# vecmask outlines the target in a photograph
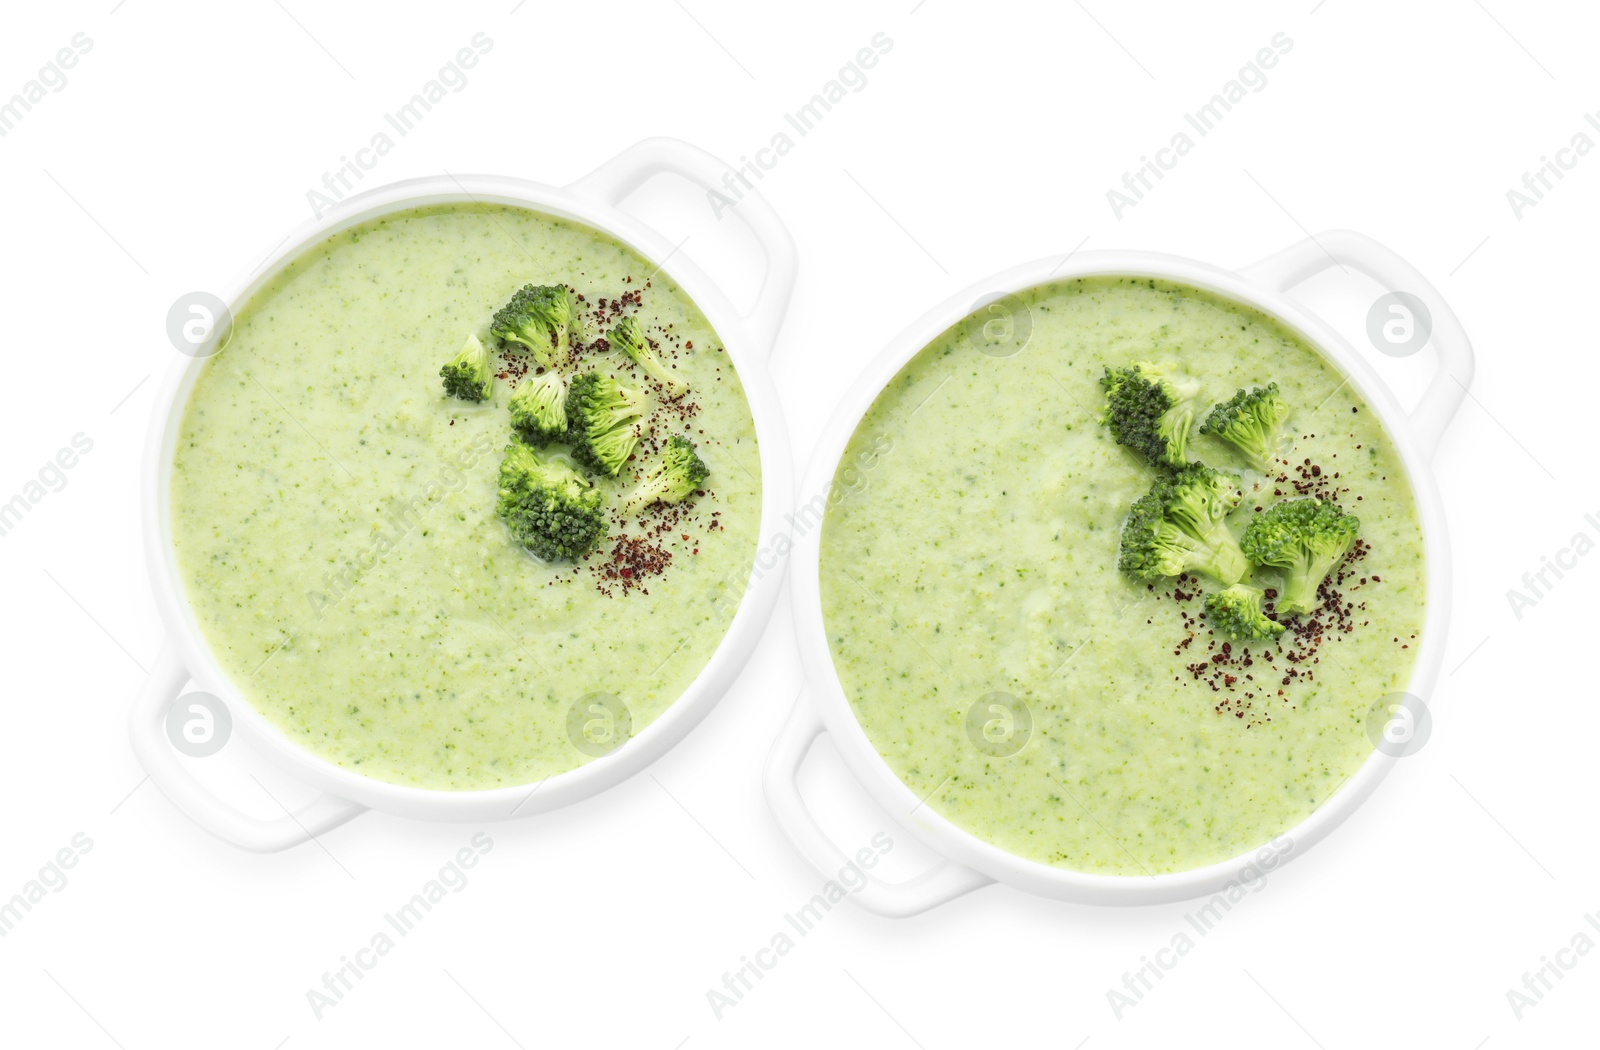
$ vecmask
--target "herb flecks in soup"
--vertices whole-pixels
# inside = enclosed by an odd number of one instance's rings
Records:
[[[730,625],[754,557],[760,514],[760,472],[753,420],[732,362],[701,311],[656,265],[594,230],[519,208],[450,205],[397,213],[348,230],[304,252],[239,311],[230,342],[199,375],[179,427],[171,489],[171,529],[190,604],[219,663],[248,701],[293,742],[354,772],[395,783],[442,789],[480,789],[529,783],[573,768],[647,727],[696,679]],[[541,357],[491,333],[492,316],[528,284],[574,289],[584,323],[561,368],[606,376],[636,391],[642,405],[631,455],[603,476],[574,462],[567,432],[536,410],[537,390],[514,412],[511,401],[521,382],[547,375]],[[539,478],[576,476],[602,515],[549,562],[530,556],[499,511],[507,446],[526,450],[548,465]],[[671,369],[660,378],[608,344],[604,335],[627,317]],[[691,443],[706,470],[691,493],[663,482],[660,473],[682,443]]]
[[[866,413],[841,462],[852,465],[876,449],[872,470],[844,479],[824,523],[820,584],[829,643],[840,682],[870,740],[912,792],[957,826],[1018,856],[1080,871],[1131,876],[1173,872],[1227,859],[1274,839],[1323,804],[1372,753],[1369,712],[1407,687],[1417,649],[1425,596],[1424,548],[1416,507],[1399,458],[1374,412],[1331,362],[1278,321],[1205,292],[1146,278],[1086,278],[1042,286],[1003,302],[1013,325],[993,325],[993,309],[957,324],[909,361]],[[1158,397],[1113,388],[1142,362]],[[1022,347],[994,342],[996,331],[1026,333]]]

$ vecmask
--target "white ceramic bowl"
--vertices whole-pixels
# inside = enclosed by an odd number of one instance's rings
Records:
[[[1408,690],[1417,699],[1430,697],[1444,650],[1450,603],[1450,560],[1440,500],[1429,469],[1433,452],[1473,378],[1473,352],[1464,331],[1440,295],[1415,269],[1377,242],[1350,231],[1332,231],[1307,240],[1237,273],[1177,257],[1141,252],[1097,252],[1040,260],[990,277],[937,306],[902,332],[861,376],[821,437],[801,490],[799,520],[810,522],[806,507],[822,508],[848,441],[879,393],[910,359],[953,324],[999,297],[1053,281],[1091,275],[1135,275],[1171,279],[1254,307],[1302,334],[1345,374],[1380,416],[1401,455],[1418,504],[1427,556],[1427,602],[1422,642]],[[1254,851],[1207,867],[1153,876],[1105,876],[1054,867],[1010,854],[953,825],[926,805],[890,770],[855,718],[831,660],[819,594],[820,526],[796,537],[791,566],[796,626],[807,683],[768,761],[764,781],[769,804],[793,845],[823,877],[834,877],[849,860],[813,819],[797,787],[798,772],[815,740],[826,732],[854,776],[895,821],[946,860],[930,872],[900,884],[873,877],[852,898],[871,911],[892,916],[913,915],[996,880],[1053,899],[1106,904],[1158,903],[1212,893],[1236,880],[1248,885],[1264,871],[1300,854],[1338,825],[1377,785],[1397,759],[1377,750],[1347,782],[1304,821],[1286,833],[1287,849],[1269,851],[1265,861]],[[1368,365],[1333,329],[1285,296],[1286,289],[1335,264],[1364,271],[1389,290],[1419,295],[1431,313],[1438,368],[1417,408],[1408,415]]]
[[[765,564],[752,574],[731,626],[699,676],[660,717],[613,752],[539,784],[480,791],[443,791],[396,785],[365,777],[327,762],[291,742],[247,703],[212,655],[183,590],[170,532],[169,496],[174,444],[183,408],[204,361],[182,356],[169,373],[156,402],[144,459],[142,518],[153,588],[168,637],[131,714],[133,748],[153,781],[173,803],[208,831],[241,847],[262,852],[286,849],[372,808],[408,817],[444,821],[486,821],[547,811],[587,798],[642,770],[684,736],[728,688],[753,650],[772,610],[782,578],[770,547],[761,548]],[[620,200],[656,174],[676,173],[705,191],[722,188],[727,166],[683,142],[659,138],[643,141],[564,189],[498,176],[440,176],[397,183],[351,197],[333,212],[294,231],[254,275],[237,282],[221,297],[235,311],[292,259],[334,233],[384,214],[428,204],[471,201],[519,206],[589,225],[636,249],[679,284],[710,320],[739,372],[757,429],[762,475],[762,537],[781,533],[793,490],[788,437],[766,365],[792,291],[797,265],[793,240],[761,195],[747,192],[735,209],[765,252],[766,273],[755,306],[743,315],[675,245],[617,208]],[[173,701],[191,676],[199,688],[224,700],[236,735],[245,734],[282,768],[324,794],[300,811],[276,820],[255,819],[222,802],[193,776],[166,737],[165,719]]]

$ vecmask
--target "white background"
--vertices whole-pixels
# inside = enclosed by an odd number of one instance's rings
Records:
[[[1239,1041],[1271,1046],[1570,1046],[1593,1041],[1600,958],[1590,954],[1518,1021],[1505,996],[1600,910],[1593,809],[1596,714],[1591,605],[1600,558],[1586,557],[1518,620],[1505,595],[1600,513],[1594,470],[1594,263],[1600,159],[1583,158],[1540,204],[1516,216],[1505,193],[1571,139],[1600,100],[1592,8],[1502,1],[1204,4],[871,2],[774,5],[695,0],[606,5],[527,2],[359,5],[262,0],[225,4],[13,4],[0,39],[0,97],[10,96],[80,30],[94,42],[67,80],[0,140],[7,371],[0,420],[0,500],[11,498],[79,431],[95,447],[0,545],[6,664],[0,898],[16,892],[78,831],[94,841],[70,878],[0,941],[0,1043],[96,1047],[571,1046],[1158,1047]],[[1184,905],[1115,910],[1059,905],[994,886],[909,922],[840,907],[719,1021],[705,996],[819,887],[780,835],[761,800],[758,771],[799,684],[786,603],[740,682],[696,732],[646,774],[581,806],[488,831],[495,844],[471,878],[319,1022],[305,997],[476,831],[369,815],[286,855],[249,856],[200,833],[143,779],[125,738],[125,712],[161,642],[137,531],[138,458],[158,379],[173,359],[163,320],[175,298],[249,270],[311,211],[305,195],[480,30],[494,50],[368,177],[365,185],[448,170],[499,172],[564,184],[643,136],[676,135],[729,160],[752,155],[877,32],[894,48],[761,182],[799,240],[803,271],[773,366],[802,464],[832,407],[872,353],[928,306],[993,270],[1075,248],[1143,247],[1241,266],[1321,228],[1358,228],[1410,258],[1454,303],[1479,351],[1478,379],[1435,462],[1456,550],[1453,620],[1430,740],[1347,825],[1248,899],[1119,1021],[1105,994],[1184,927]],[[1117,219],[1105,195],[1280,31],[1294,48],[1144,201]],[[633,205],[741,298],[756,284],[749,248],[685,185],[659,184]],[[817,755],[806,780],[844,842],[883,827],[830,752]],[[206,775],[264,817],[297,790],[236,745],[204,763]],[[1366,349],[1361,325],[1377,286],[1334,272],[1299,293]],[[1431,349],[1405,362],[1371,356],[1409,399],[1433,362]],[[895,829],[894,874],[929,863],[906,834]]]

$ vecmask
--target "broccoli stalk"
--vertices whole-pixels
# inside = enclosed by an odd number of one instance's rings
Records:
[[[507,447],[500,469],[497,509],[516,541],[544,561],[575,559],[587,552],[606,530],[601,494],[581,475],[561,461],[541,459],[530,446],[515,443]]]
[[[488,352],[475,334],[468,336],[460,352],[440,369],[445,395],[476,402],[488,399],[492,389],[494,377]]]
[[[511,424],[520,436],[530,444],[541,447],[553,441],[563,440],[568,428],[566,407],[568,398],[568,384],[558,373],[552,371],[523,379],[514,390],[509,400]]]
[[[1215,406],[1200,426],[1200,433],[1214,435],[1233,445],[1263,472],[1270,472],[1277,457],[1283,454],[1290,441],[1283,425],[1289,413],[1289,406],[1280,398],[1276,382],[1250,391],[1241,389],[1230,399]]]
[[[709,475],[709,469],[698,455],[694,444],[681,435],[673,435],[667,439],[660,463],[652,473],[640,482],[625,500],[622,510],[624,517],[631,517],[653,502],[677,503],[682,502],[695,492]]]
[[[608,342],[611,347],[619,349],[627,356],[644,372],[663,386],[669,399],[680,397],[689,390],[688,383],[677,376],[659,357],[646,337],[644,330],[635,317],[629,316],[621,319],[608,334]]]
[[[591,371],[578,376],[572,381],[567,398],[568,440],[576,460],[590,470],[614,477],[633,453],[640,436],[639,420],[645,415],[645,400],[638,391],[625,387],[610,376]]]
[[[528,348],[546,369],[554,370],[570,360],[569,343],[571,335],[576,334],[581,343],[584,334],[580,310],[573,292],[564,285],[536,286],[530,284],[517,291],[508,303],[496,312],[490,326],[493,334],[508,342],[516,342]]]
[[[1196,463],[1188,466],[1170,478],[1159,478],[1148,493],[1134,503],[1121,536],[1119,569],[1143,581],[1200,571],[1228,585],[1238,583],[1250,567],[1226,518],[1242,499],[1239,478]]]
[[[1182,467],[1187,461],[1187,440],[1198,408],[1199,382],[1168,369],[1147,363],[1141,363],[1122,369],[1106,368],[1100,382],[1107,398],[1100,421],[1109,428],[1117,443],[1134,449],[1159,466]]]
[[[1286,627],[1267,616],[1262,607],[1264,592],[1258,588],[1242,582],[1228,587],[1222,591],[1208,594],[1203,601],[1207,618],[1218,631],[1233,638],[1247,640],[1270,639],[1282,633]]]
[[[1282,569],[1284,576],[1284,588],[1275,606],[1279,613],[1305,613],[1317,607],[1319,585],[1343,559],[1355,541],[1360,525],[1356,517],[1344,513],[1335,503],[1309,498],[1279,502],[1253,518],[1241,538],[1241,549],[1253,563]]]

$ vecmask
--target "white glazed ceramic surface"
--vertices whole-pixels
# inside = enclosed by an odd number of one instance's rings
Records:
[[[826,494],[849,439],[880,392],[908,361],[950,326],[1000,296],[1048,283],[1092,275],[1150,276],[1194,286],[1256,308],[1302,334],[1345,374],[1381,418],[1403,460],[1418,505],[1427,556],[1427,604],[1422,642],[1408,691],[1424,701],[1431,697],[1445,646],[1452,572],[1440,500],[1428,466],[1473,377],[1474,353],[1463,329],[1438,292],[1409,264],[1370,238],[1348,231],[1332,231],[1304,241],[1237,273],[1178,257],[1142,252],[1093,252],[1032,262],[986,279],[946,301],[912,324],[881,353],[855,385],[821,437],[802,487],[803,499]],[[931,871],[906,882],[890,883],[873,876],[852,898],[871,911],[888,916],[913,915],[996,880],[1042,896],[1085,903],[1126,904],[1168,902],[1216,892],[1234,880],[1250,881],[1262,872],[1254,851],[1204,868],[1153,876],[1106,876],[1054,867],[1012,855],[956,827],[918,799],[881,758],[856,720],[832,664],[819,596],[820,527],[796,539],[791,565],[796,626],[807,683],[768,761],[763,783],[770,806],[793,845],[823,877],[835,877],[848,858],[814,820],[800,793],[796,777],[813,743],[826,732],[850,770],[875,800],[912,835],[946,859]],[[1437,370],[1416,409],[1406,414],[1385,384],[1342,337],[1287,296],[1287,290],[1332,265],[1364,271],[1389,290],[1417,294],[1430,310]],[[1354,776],[1300,824],[1285,832],[1293,847],[1273,865],[1299,856],[1347,817],[1376,787],[1397,759],[1375,751]]]
[[[769,564],[752,575],[731,626],[698,678],[660,717],[614,752],[534,786],[455,792],[409,787],[373,780],[327,762],[291,742],[247,703],[210,653],[182,588],[170,530],[169,495],[173,448],[185,402],[204,361],[183,356],[169,371],[157,400],[144,458],[142,522],[155,597],[168,637],[132,712],[131,731],[135,753],[163,794],[203,828],[242,848],[265,852],[289,848],[373,808],[408,817],[445,821],[485,821],[549,811],[595,794],[642,770],[682,738],[726,691],[754,648],[773,608],[782,575],[766,547]],[[760,194],[747,193],[733,212],[748,225],[765,254],[765,276],[754,307],[742,315],[674,244],[618,209],[622,198],[663,172],[680,175],[704,191],[719,187],[728,168],[707,154],[674,139],[646,139],[564,189],[498,176],[440,176],[401,182],[351,197],[331,213],[294,231],[253,276],[237,282],[221,296],[235,311],[299,253],[337,232],[382,215],[425,205],[468,201],[524,207],[594,227],[657,263],[705,313],[739,371],[756,427],[762,473],[761,537],[780,534],[793,489],[786,429],[766,366],[793,288],[797,265],[793,239]],[[168,709],[192,676],[198,688],[222,698],[232,717],[234,734],[246,736],[282,768],[325,794],[298,812],[273,821],[250,817],[219,800],[192,775],[165,735]]]

